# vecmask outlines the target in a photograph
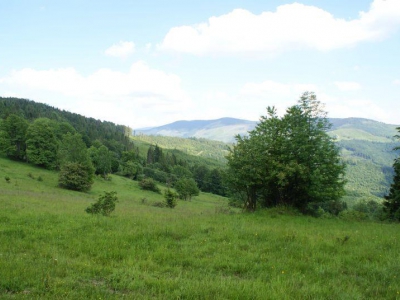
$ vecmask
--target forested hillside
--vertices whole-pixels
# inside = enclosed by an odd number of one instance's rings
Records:
[[[346,202],[353,203],[359,199],[380,201],[387,192],[393,176],[392,162],[399,153],[392,150],[397,145],[394,139],[397,126],[371,120],[359,118],[347,118],[343,119],[329,118],[333,128],[328,130],[329,135],[333,137],[341,150],[341,155],[347,166],[346,178],[348,182],[346,186],[347,193]],[[226,152],[224,150],[220,151],[221,146],[207,142],[212,147],[204,148],[200,138],[205,131],[214,140],[233,142],[236,134],[245,135],[256,126],[256,122],[230,118],[225,118],[216,120],[180,121],[154,128],[136,132],[135,139],[151,141],[170,148],[183,149],[187,147],[192,154],[208,156],[223,160]],[[188,137],[197,143],[187,142],[177,137]],[[140,132],[145,133],[144,137]]]
[[[353,198],[371,199],[380,200],[387,193],[393,177],[393,162],[400,152],[392,150],[397,146],[397,141],[393,140],[397,132],[395,125],[390,125],[367,119],[349,118],[347,119],[330,119],[333,125],[329,133],[332,136],[336,139],[338,145],[341,149],[341,154],[344,161],[347,165],[347,198],[349,202]]]
[[[60,179],[60,185],[79,190],[85,190],[90,187],[92,168],[96,174],[100,175],[107,179],[110,173],[116,174],[140,181],[147,177],[168,185],[173,186],[181,180],[188,179],[192,180],[202,191],[225,195],[226,191],[222,182],[222,173],[223,161],[213,154],[206,157],[194,154],[187,150],[171,149],[165,150],[154,141],[138,140],[134,142],[131,138],[131,128],[109,122],[97,120],[54,108],[47,105],[24,99],[10,98],[0,98],[0,152],[11,159],[25,161],[49,169],[61,170],[61,174],[69,176],[62,178],[72,178],[76,182],[66,184]],[[81,175],[86,183],[77,185],[76,176],[84,168],[87,175]],[[90,156],[90,162],[85,158]]]
[[[10,98],[0,98],[0,115],[3,134],[7,123],[7,118],[11,115],[19,117],[21,122],[21,130],[25,131],[38,119],[47,119],[40,127],[48,123],[53,130],[52,139],[46,139],[48,144],[55,144],[51,151],[54,162],[48,162],[47,166],[57,168],[57,152],[64,133],[79,133],[90,153],[97,173],[104,172],[98,164],[98,156],[102,150],[110,162],[105,173],[114,173],[140,181],[145,175],[161,182],[174,184],[181,177],[189,177],[194,179],[201,190],[226,195],[226,189],[223,183],[223,169],[226,163],[226,156],[231,145],[223,142],[194,137],[190,138],[172,137],[156,135],[146,135],[136,132],[132,137],[130,128],[109,122],[97,120],[54,108],[47,105],[24,99]],[[333,126],[329,132],[335,139],[341,150],[341,155],[347,166],[346,175],[347,183],[346,188],[347,192],[346,201],[351,204],[360,199],[380,201],[387,192],[393,176],[393,161],[397,154],[393,149],[397,144],[393,137],[396,133],[396,126],[365,119],[351,118],[347,119],[329,119]],[[176,132],[184,131],[189,132],[208,130],[224,131],[227,125],[231,128],[243,128],[235,133],[243,133],[244,128],[249,129],[253,123],[249,121],[226,118],[212,121],[192,121],[176,122],[173,127]],[[20,145],[20,154],[5,150],[4,140],[10,142],[10,137],[6,138],[4,134],[1,135],[2,152],[14,159],[27,160],[24,132],[19,142],[15,136],[13,144],[6,149]]]

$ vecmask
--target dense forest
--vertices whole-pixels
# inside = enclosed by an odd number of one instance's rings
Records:
[[[193,179],[201,191],[223,195],[227,194],[222,182],[222,164],[206,158],[193,156],[178,150],[164,150],[156,144],[151,144],[144,141],[133,141],[131,136],[132,128],[90,118],[25,99],[11,98],[0,98],[0,150],[3,154],[12,159],[25,161],[49,169],[62,169],[63,145],[74,143],[76,145],[80,144],[78,138],[83,141],[95,173],[107,179],[107,174],[112,173],[138,180],[148,177],[173,187],[178,180],[188,178]],[[73,139],[72,135],[79,135]]]

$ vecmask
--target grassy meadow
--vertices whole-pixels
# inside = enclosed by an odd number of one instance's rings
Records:
[[[260,211],[251,214],[230,210],[224,198],[208,194],[201,194],[190,202],[179,201],[175,209],[155,207],[154,203],[163,201],[163,195],[141,191],[135,181],[113,175],[110,182],[97,178],[89,194],[64,190],[57,187],[57,173],[0,158],[0,299],[255,299],[400,299],[400,228],[398,224],[346,221],[338,219],[318,219],[300,215],[280,208]],[[83,212],[104,191],[117,191],[119,200],[111,217],[93,216]]]

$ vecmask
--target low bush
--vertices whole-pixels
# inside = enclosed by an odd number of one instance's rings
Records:
[[[152,178],[143,178],[139,183],[140,188],[144,190],[147,190],[152,191],[158,193],[160,193],[160,189],[157,186],[155,182]]]
[[[111,192],[104,192],[104,195],[99,196],[99,197],[98,201],[94,203],[85,210],[87,213],[92,214],[101,214],[104,216],[109,216],[115,209],[115,204],[118,200],[115,190]]]
[[[174,208],[177,204],[177,199],[178,195],[174,192],[169,189],[167,189],[164,194],[165,202],[167,207],[172,208]]]

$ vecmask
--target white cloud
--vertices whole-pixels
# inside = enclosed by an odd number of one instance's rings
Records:
[[[308,91],[312,91],[316,93],[318,99],[323,104],[325,112],[328,112],[328,117],[341,118],[355,117],[366,118],[389,123],[395,123],[398,118],[395,114],[387,110],[375,101],[367,97],[349,96],[344,92],[339,91],[336,93],[326,93],[323,88],[313,84],[295,83],[283,83],[271,80],[267,80],[262,82],[251,82],[244,84],[237,95],[228,95],[215,92],[214,94],[210,93],[204,97],[203,106],[213,107],[214,117],[230,116],[240,118],[251,120],[258,120],[261,115],[266,115],[266,106],[274,106],[277,108],[279,117],[283,115],[288,107],[296,104],[303,92]]]
[[[270,80],[267,80],[260,83],[245,83],[239,92],[238,98],[242,103],[246,103],[243,107],[244,112],[250,115],[250,111],[253,111],[253,115],[252,120],[257,119],[266,112],[266,107],[271,106],[275,106],[278,111],[278,115],[282,116],[285,112],[287,108],[295,104],[302,94],[307,91],[318,92],[318,88],[315,84],[291,83],[282,83]]]
[[[105,50],[105,54],[109,56],[124,58],[128,56],[134,52],[135,50],[135,45],[133,42],[121,41],[117,44],[115,44]]]
[[[360,84],[356,82],[351,82],[341,81],[339,82],[334,82],[334,84],[339,90],[344,91],[353,91],[361,89],[361,85]]]
[[[328,12],[314,6],[309,6],[297,3],[278,6],[276,12],[266,12],[256,15],[244,9],[236,9],[225,15],[211,17],[204,23],[188,26],[173,27],[166,35],[158,48],[162,50],[174,51],[199,55],[257,53],[272,54],[295,49],[315,49],[323,51],[353,46],[361,42],[378,40],[386,37],[400,26],[400,0],[375,0],[371,5],[369,11],[360,13],[357,19],[347,20],[336,18]]]
[[[166,120],[173,121],[182,111],[191,106],[191,101],[181,86],[181,79],[176,75],[150,68],[146,63],[140,61],[133,64],[127,73],[119,72],[108,69],[101,69],[88,76],[81,75],[73,68],[45,70],[25,69],[14,71],[8,76],[0,79],[0,94],[8,93],[20,97],[28,98],[37,101],[43,102],[56,107],[96,118],[134,127],[153,125],[150,118],[158,123],[162,121],[160,115]]]
[[[319,98],[326,103],[326,109],[329,113],[329,117],[342,118],[354,117],[365,118],[385,122],[391,122],[395,120],[395,116],[378,105],[373,101],[371,99],[365,98],[343,97],[339,96],[332,96],[324,94],[321,94]]]
[[[400,85],[400,79],[395,79],[393,82],[394,85]]]

